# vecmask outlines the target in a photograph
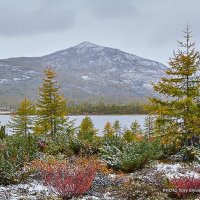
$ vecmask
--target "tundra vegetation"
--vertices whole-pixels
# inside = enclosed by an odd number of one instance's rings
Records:
[[[107,122],[103,130],[103,136],[98,136],[97,130],[89,116],[85,117],[79,127],[74,127],[74,122],[69,120],[68,116],[69,112],[67,100],[61,92],[61,86],[56,80],[56,73],[50,66],[45,70],[43,81],[39,89],[39,97],[35,105],[28,97],[24,97],[17,110],[12,116],[8,126],[12,131],[13,135],[6,135],[4,126],[0,126],[0,184],[7,185],[21,183],[28,180],[36,174],[45,186],[55,195],[54,199],[69,199],[87,195],[96,190],[101,191],[101,195],[109,194],[116,199],[155,199],[192,198],[198,196],[200,187],[200,176],[191,178],[185,177],[171,179],[160,174],[155,175],[153,182],[137,178],[137,173],[142,173],[145,178],[145,169],[149,170],[154,163],[164,162],[176,164],[177,162],[188,163],[193,166],[193,162],[197,163],[196,173],[200,173],[199,163],[200,159],[200,82],[199,74],[200,54],[195,48],[195,44],[192,40],[189,25],[184,32],[185,42],[178,42],[180,48],[169,61],[170,67],[166,72],[166,76],[154,85],[154,90],[163,96],[159,98],[150,98],[149,103],[146,107],[149,113],[145,120],[145,127],[141,128],[138,122],[134,121],[129,128],[123,130],[119,121],[113,123]],[[87,105],[94,110],[106,110],[105,104],[94,107]],[[73,109],[78,113],[83,108],[74,105]],[[114,174],[118,178],[110,180],[110,174]],[[116,112],[118,106],[112,106],[112,111]],[[104,183],[97,184],[99,180],[108,180]],[[168,188],[171,192],[165,192]],[[188,192],[193,189],[192,193]]]

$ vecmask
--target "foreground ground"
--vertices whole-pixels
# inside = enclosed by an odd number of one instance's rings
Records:
[[[109,200],[132,199],[138,199],[142,200],[149,199],[177,199],[179,198],[169,194],[173,192],[168,188],[166,188],[167,182],[173,178],[186,177],[200,179],[200,164],[194,163],[187,164],[179,162],[154,162],[142,169],[138,170],[133,173],[124,174],[122,173],[97,173],[92,185],[91,189],[83,196],[75,199],[86,200]],[[61,199],[44,185],[37,174],[30,176],[28,180],[22,183],[15,185],[4,186],[0,186],[0,199],[3,200],[57,200]],[[178,199],[183,199],[200,200],[200,187],[199,190],[194,193],[188,191],[188,195],[183,196]]]

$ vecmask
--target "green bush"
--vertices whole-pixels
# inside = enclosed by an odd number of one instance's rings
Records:
[[[6,137],[5,126],[0,125],[0,140],[2,140]]]
[[[151,160],[154,160],[160,158],[162,155],[161,145],[157,142],[150,142],[147,140],[145,140],[141,142],[137,142],[129,144],[128,144],[124,147],[124,151],[123,151],[120,159],[120,163],[122,170],[127,171],[133,171],[134,169],[141,168]]]
[[[200,164],[200,147],[190,146],[188,146],[184,145],[176,155],[179,155],[180,156],[182,161],[190,162],[195,161],[199,162]]]
[[[47,137],[40,140],[43,141],[44,145],[45,145],[44,148],[44,152],[48,154],[56,156],[57,155],[61,153],[62,154],[68,155],[70,154],[69,149],[69,135],[67,134],[59,134],[53,141],[52,138],[47,138]]]
[[[108,137],[104,139],[104,143],[101,149],[100,150],[102,159],[109,165],[107,166],[113,167],[115,169],[119,169],[121,168],[120,161],[121,156],[124,149],[124,147],[127,143],[120,137],[116,136],[112,136],[114,137],[108,138]]]
[[[80,139],[75,137],[71,139],[69,143],[69,149],[75,154],[90,155],[99,154],[101,145],[102,145],[102,139],[99,137],[92,138],[94,139],[90,141],[82,139]]]
[[[82,151],[81,150],[83,147],[82,141],[77,138],[72,138],[69,142],[69,148],[74,154],[78,154]]]
[[[159,159],[162,155],[163,153],[161,147],[161,145],[159,141],[155,141],[151,142],[146,139],[142,141],[138,142],[134,142],[128,143],[122,139],[117,137],[113,138],[113,139],[105,141],[105,143],[102,149],[101,150],[102,155],[102,159],[110,166],[116,169],[118,169],[127,172],[131,172],[135,170],[136,169],[141,168],[151,160]]]
[[[178,151],[179,153],[180,148],[177,148],[176,144],[174,143],[170,143],[168,144],[162,144],[162,148],[163,154],[162,158],[165,159],[177,153]]]
[[[36,158],[38,151],[36,138],[31,137],[29,141],[23,137],[19,135],[13,135],[11,136],[7,136],[0,144],[0,184],[8,184],[17,182],[17,181],[23,177],[23,174],[18,172],[23,168],[23,167],[26,163]]]
[[[59,154],[63,154],[67,156],[75,155],[79,154],[88,155],[98,154],[99,150],[100,141],[97,137],[95,140],[88,141],[88,140],[81,139],[77,137],[66,138],[63,134],[63,136],[59,136],[59,139],[57,140],[53,140],[49,139],[49,141],[46,137],[45,143],[45,147],[43,152],[48,154],[51,155],[55,156]]]

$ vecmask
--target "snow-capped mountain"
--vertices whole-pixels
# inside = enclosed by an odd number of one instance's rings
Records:
[[[26,57],[12,58],[0,60],[0,97],[20,97],[26,95],[32,97],[36,97],[38,84],[40,84],[43,76],[42,72],[47,66],[51,66],[57,71],[58,77],[58,81],[62,83],[62,89],[66,96],[74,99],[86,98],[90,96],[100,96],[117,98],[120,97],[144,97],[152,94],[151,82],[157,82],[164,74],[166,68],[163,64],[121,51],[120,50],[101,46],[87,42],[83,42],[73,47],[40,57]]]

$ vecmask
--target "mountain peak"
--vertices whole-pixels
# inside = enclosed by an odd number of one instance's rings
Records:
[[[69,98],[77,100],[83,99],[104,97],[106,99],[122,99],[131,97],[143,97],[152,95],[152,89],[151,82],[156,83],[160,78],[164,76],[165,66],[157,62],[149,60],[115,49],[98,45],[85,41],[75,46],[40,57],[14,58],[10,59],[0,60],[0,99],[6,96],[12,100],[14,95],[17,99],[21,99],[21,95],[25,96],[29,96],[34,99],[38,98],[35,95],[39,84],[41,84],[42,76],[42,71],[49,65],[55,69],[58,75],[58,81],[62,83],[63,92]]]
[[[93,47],[97,46],[97,45],[87,41],[85,41],[75,46],[76,47],[80,48],[89,47]]]

